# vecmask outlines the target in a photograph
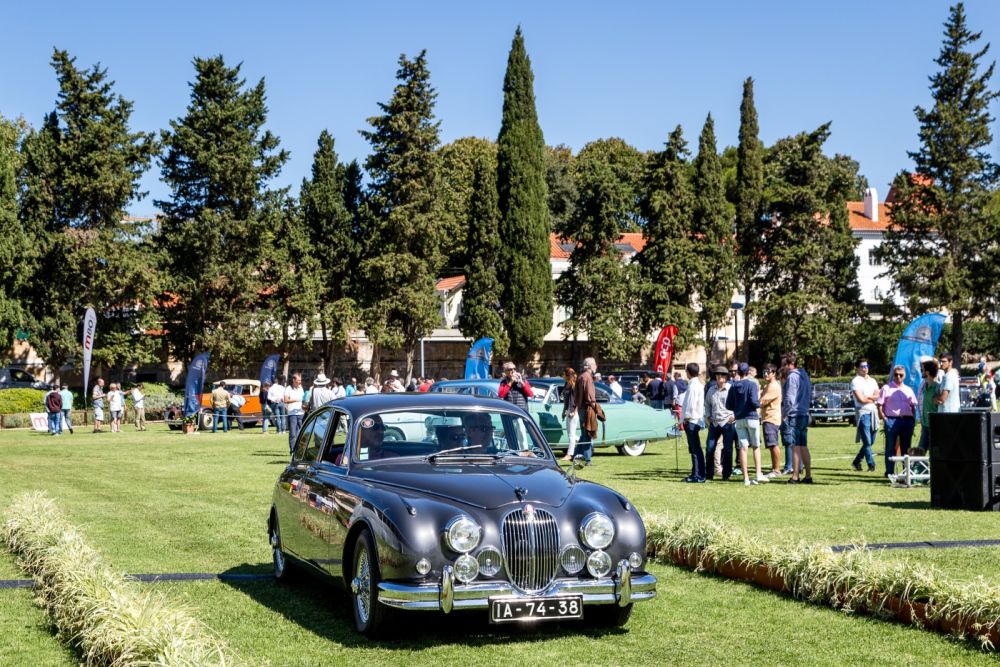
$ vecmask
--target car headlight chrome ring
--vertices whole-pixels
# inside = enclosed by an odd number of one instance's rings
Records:
[[[464,554],[455,560],[454,571],[455,578],[464,583],[468,583],[475,579],[479,573],[479,565],[477,559],[468,554]]]
[[[452,519],[446,526],[445,537],[447,544],[453,551],[460,553],[467,553],[479,545],[482,533],[481,526],[468,516],[461,515]]]
[[[560,554],[560,563],[564,570],[570,575],[574,575],[580,572],[586,566],[586,554],[582,548],[577,545],[569,545],[564,548]]]
[[[591,553],[587,560],[587,570],[594,578],[601,578],[607,576],[610,572],[612,568],[612,561],[610,556],[604,551],[598,550]]]
[[[593,549],[603,549],[610,545],[614,538],[615,530],[612,520],[605,514],[598,512],[594,512],[585,517],[581,524],[580,531],[580,537],[584,544]]]
[[[502,570],[502,556],[498,549],[488,546],[479,551],[477,558],[480,573],[487,577],[494,577]]]

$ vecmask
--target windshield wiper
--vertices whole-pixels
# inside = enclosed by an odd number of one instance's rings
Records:
[[[437,457],[442,455],[474,449],[478,449],[483,447],[482,443],[475,445],[467,445],[443,450],[430,454],[426,458],[426,460],[431,461]]]

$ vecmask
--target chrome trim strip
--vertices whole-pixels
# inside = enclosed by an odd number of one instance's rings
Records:
[[[454,609],[488,608],[490,597],[550,598],[565,595],[582,595],[584,604],[621,604],[625,598],[621,582],[616,578],[569,580],[557,580],[544,591],[537,594],[527,594],[516,589],[506,582],[478,582],[465,585],[455,583],[449,565],[442,584],[403,584],[383,581],[379,584],[378,601],[391,607],[412,610],[441,610],[447,613]],[[656,596],[656,576],[646,573],[634,575],[626,569],[630,593],[625,604],[652,599]]]
[[[631,570],[628,561],[624,559],[618,562],[616,577],[616,591],[615,591],[619,606],[624,607],[632,602]]]

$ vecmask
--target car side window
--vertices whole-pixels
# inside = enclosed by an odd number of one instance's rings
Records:
[[[598,387],[595,387],[595,391],[596,397],[597,402],[610,402],[609,393]]]
[[[307,444],[311,435],[313,427],[315,423],[316,419],[311,419],[303,426],[296,441],[293,459],[296,462],[309,462],[316,459],[307,459]]]
[[[327,409],[318,411],[316,415],[311,421],[311,428],[305,445],[305,449],[303,457],[303,462],[313,462],[318,460],[330,428],[333,415],[331,410]]]
[[[346,414],[334,410],[332,420],[332,426],[333,434],[325,451],[322,460],[331,463],[335,465],[342,466],[346,464],[344,453],[347,441],[347,437],[350,427],[350,419]]]
[[[15,369],[11,371],[11,380],[15,382],[32,382],[33,378],[25,372],[20,370]]]

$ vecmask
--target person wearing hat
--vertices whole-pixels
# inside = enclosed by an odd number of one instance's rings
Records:
[[[225,388],[223,381],[217,381],[215,388],[211,393],[211,400],[213,411],[213,423],[212,432],[216,434],[219,420],[222,420],[224,432],[228,432],[229,428],[228,415],[229,393]]]
[[[503,368],[504,377],[500,382],[498,393],[500,399],[505,400],[527,410],[527,399],[533,397],[533,391],[529,384],[516,369],[515,363],[509,361],[504,363]]]
[[[735,428],[732,420],[733,412],[725,406],[731,386],[729,382],[730,374],[725,365],[718,365],[713,370],[712,374],[715,381],[709,388],[705,400],[705,409],[709,420],[708,439],[706,446],[706,465],[713,465],[712,472],[706,471],[706,479],[711,479],[719,474],[724,481],[729,479],[732,473],[732,452],[735,439]],[[717,446],[720,438],[722,439],[722,447]]]
[[[405,392],[405,388],[401,381],[398,371],[392,368],[389,375],[389,382],[391,383],[392,391],[394,392],[401,393]]]
[[[331,381],[324,373],[318,374],[313,383],[308,406],[310,412],[329,402],[337,398],[336,392],[330,387]]]

